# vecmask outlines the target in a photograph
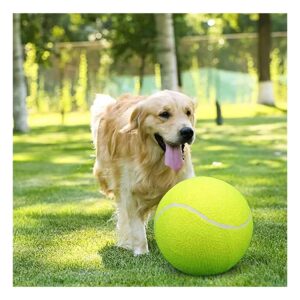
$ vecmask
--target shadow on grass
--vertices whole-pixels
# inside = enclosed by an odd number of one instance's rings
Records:
[[[65,138],[65,139],[49,143],[41,142],[43,143],[29,141],[23,140],[25,141],[16,141],[14,144],[14,152],[24,152],[31,151],[31,150],[35,151],[40,147],[50,150],[58,150],[63,151],[67,150],[74,151],[79,151],[83,150],[92,149],[92,141],[88,140],[68,140],[68,138]]]
[[[58,175],[60,174],[63,178],[67,175],[79,173],[92,174],[93,160],[89,159],[86,161],[82,161],[82,160],[77,163],[59,163],[49,162],[52,156],[48,155],[48,161],[34,161],[30,160],[22,161],[14,161],[14,166],[13,164],[15,175],[18,176],[34,175],[37,177],[42,177],[50,175]],[[47,158],[44,159],[47,160]]]
[[[114,245],[107,245],[98,252],[102,259],[102,263],[107,271],[111,270],[115,272],[130,272],[131,276],[143,276],[143,274],[147,274],[144,280],[144,284],[139,286],[208,286],[214,282],[219,286],[226,285],[226,280],[231,280],[237,276],[247,276],[253,272],[253,260],[258,263],[259,258],[249,259],[249,255],[238,263],[225,273],[214,275],[208,275],[198,276],[186,274],[176,269],[164,259],[157,246],[155,240],[149,240],[149,245],[150,253],[140,256],[135,257],[130,250],[120,248]],[[222,284],[218,283],[218,281],[225,282]],[[132,285],[128,279],[128,285]]]
[[[68,234],[74,232],[80,232],[81,230],[96,229],[103,231],[107,230],[110,231],[114,229],[114,220],[112,216],[112,210],[108,210],[104,212],[87,213],[73,212],[46,212],[42,213],[38,212],[31,212],[27,215],[35,222],[31,225],[26,226],[15,224],[15,230],[18,235],[29,235],[34,234],[36,230],[39,237],[44,234],[47,234],[46,238],[50,240],[50,236],[51,237],[62,234]]]
[[[72,187],[68,186],[61,186],[61,185],[46,187],[39,187],[29,188],[25,189],[24,187],[14,187],[14,197],[19,199],[14,202],[14,208],[17,208],[29,206],[37,204],[58,204],[64,205],[70,203],[78,203],[87,199],[95,199],[99,200],[104,197],[97,191],[97,188],[91,190],[90,184],[86,184],[86,188],[82,183],[80,186],[78,185]],[[30,199],[27,199],[27,201],[23,201],[24,193],[30,193]]]
[[[29,131],[26,135],[19,133],[14,133],[14,135],[19,136],[34,135],[38,135],[50,133],[73,133],[71,134],[77,133],[75,134],[81,133],[85,133],[90,132],[90,128],[89,125],[47,125],[43,126],[36,126],[30,129],[30,133]]]
[[[124,249],[112,244],[109,244],[102,248],[98,253],[101,256],[103,265],[107,270],[134,270],[138,272],[143,272],[143,270],[146,272],[154,269],[160,272],[164,272],[171,273],[178,272],[165,260],[160,252],[154,239],[148,239],[149,253],[144,255],[134,256],[132,251]]]
[[[155,240],[153,228],[153,220],[152,218],[147,230],[149,253],[145,255],[137,256],[133,255],[132,251],[118,247],[113,244],[109,244],[102,248],[98,253],[101,256],[104,267],[108,270],[130,270],[143,273],[143,270],[148,273],[150,269],[155,273],[178,277],[187,277],[195,279],[204,280],[216,279],[216,278],[224,276],[234,276],[243,270],[251,268],[251,264],[253,260],[257,261],[266,262],[266,259],[256,257],[256,252],[252,253],[249,252],[245,257],[229,270],[225,273],[217,275],[196,276],[185,274],[175,268],[165,260],[159,249]]]

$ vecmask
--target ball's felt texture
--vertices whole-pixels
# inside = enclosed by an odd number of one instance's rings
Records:
[[[252,214],[247,202],[241,193],[235,188],[224,181],[209,177],[196,177],[180,182],[167,192],[159,204],[155,216],[154,225],[154,229],[156,241],[161,252],[168,262],[177,269],[185,273],[195,275],[210,275],[222,273],[228,270],[232,267],[241,259],[248,247],[252,236],[253,227]]]

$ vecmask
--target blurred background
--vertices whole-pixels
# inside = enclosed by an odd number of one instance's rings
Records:
[[[46,113],[60,113],[62,123],[70,112],[87,111],[97,93],[106,93],[116,97],[124,93],[148,95],[163,88],[171,88],[163,84],[164,74],[159,56],[159,34],[164,32],[164,23],[160,23],[158,16],[168,18],[170,24],[165,25],[172,28],[176,60],[176,84],[179,90],[197,99],[205,112],[205,107],[212,109],[211,116],[214,116],[214,103],[237,105],[260,103],[278,107],[285,110],[287,98],[287,14],[282,14],[99,14],[14,14],[14,126],[16,131],[28,131],[27,114]],[[261,87],[259,82],[267,83],[268,87]],[[261,88],[269,90],[263,92]]]

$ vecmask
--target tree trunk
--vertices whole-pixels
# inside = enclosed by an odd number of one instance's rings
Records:
[[[223,124],[223,120],[221,106],[218,100],[216,100],[216,123],[217,125],[221,125]]]
[[[26,100],[27,92],[24,73],[23,66],[23,49],[21,41],[20,18],[20,14],[13,14],[13,110],[14,130],[18,132],[26,132],[29,130],[27,120],[27,115]]]
[[[175,40],[175,52],[177,64],[176,66],[177,68],[177,75],[178,89],[180,90],[182,89],[182,85],[181,70],[181,62],[179,52],[177,41],[176,37]]]
[[[270,14],[259,14],[258,29],[258,62],[259,80],[259,84],[258,103],[263,104],[270,105],[274,106],[275,104],[274,100],[273,85],[270,76],[270,63],[271,41],[271,18]]]
[[[155,14],[156,27],[157,33],[157,40],[156,44],[157,48],[158,62],[161,68],[162,87],[163,89],[178,90],[177,69],[174,32],[172,17],[172,14]]]
[[[181,61],[179,52],[179,48],[180,38],[176,36],[176,32],[175,19],[173,14],[172,17],[173,23],[175,42],[175,54],[177,62],[177,74],[178,88],[181,92],[182,86],[182,81],[181,70],[182,70],[181,66]]]
[[[145,68],[146,56],[144,55],[142,55],[141,60],[141,64],[139,70],[139,81],[140,91],[139,90],[140,94],[143,86],[144,74]]]

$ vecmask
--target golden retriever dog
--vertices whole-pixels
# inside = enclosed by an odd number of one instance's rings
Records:
[[[91,108],[92,119],[91,124],[94,145],[96,150],[96,158],[93,171],[99,182],[102,192],[107,195],[115,197],[117,205],[117,226],[118,246],[132,250],[135,256],[149,252],[145,226],[149,217],[165,193],[177,183],[183,180],[195,176],[192,164],[189,145],[193,143],[195,137],[194,124],[194,101],[184,94],[168,90],[164,90],[147,97],[126,95],[117,100],[105,95],[98,94]]]

